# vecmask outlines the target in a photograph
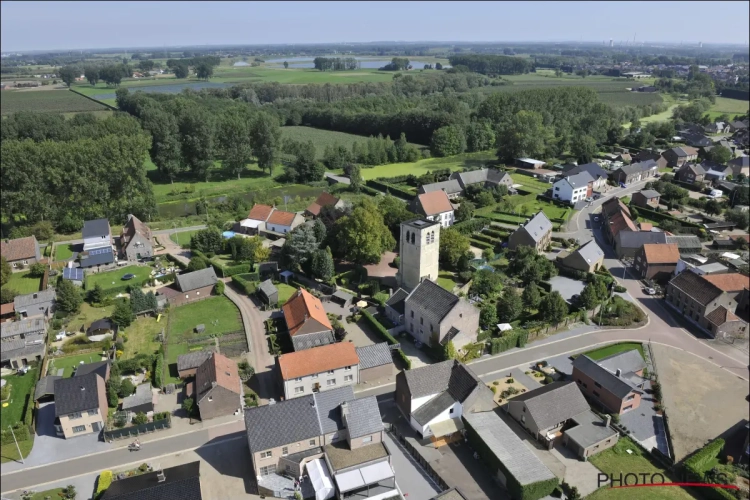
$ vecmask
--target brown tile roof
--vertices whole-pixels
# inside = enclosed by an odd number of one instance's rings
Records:
[[[320,212],[321,208],[325,206],[334,205],[339,202],[339,198],[337,198],[329,193],[323,191],[316,200],[307,207],[307,211],[312,214],[317,216]]]
[[[704,317],[708,320],[708,321],[717,326],[721,326],[728,321],[736,321],[740,319],[735,314],[728,310],[723,306],[719,306]]]
[[[602,209],[605,214],[610,217],[614,214],[619,212],[623,212],[630,217],[630,212],[627,206],[622,203],[619,198],[615,198],[613,197],[608,200],[602,204]]]
[[[701,276],[691,271],[686,270],[681,273],[671,280],[668,285],[679,290],[685,294],[698,302],[702,305],[706,305],[723,293],[723,291],[705,279],[705,276]]]
[[[279,356],[278,361],[283,380],[289,380],[359,364],[359,360],[354,344],[350,342],[341,342],[290,353]]]
[[[6,315],[13,314],[15,311],[14,304],[14,302],[7,303],[0,305],[0,315]]]
[[[425,214],[429,216],[435,215],[453,210],[453,208],[446,193],[442,190],[438,190],[427,193],[418,195],[419,202]]]
[[[748,277],[738,273],[729,273],[727,274],[716,274],[703,276],[705,280],[722,290],[722,291],[731,292],[741,291],[745,288],[750,288],[750,280]]]
[[[269,217],[274,210],[274,207],[260,204],[255,204],[251,210],[247,218],[250,219],[263,221],[267,221]]]
[[[150,240],[152,235],[150,228],[137,218],[131,215],[127,223],[122,228],[121,236],[125,238],[124,244],[129,243],[133,236],[137,233],[144,237],[145,239]]]
[[[239,393],[241,384],[236,363],[219,353],[213,353],[210,357],[203,362],[196,370],[196,387],[199,394],[202,394],[212,386],[214,382],[232,392]]]
[[[651,231],[653,228],[653,224],[644,222],[640,222],[639,225],[640,230],[643,231]]]
[[[649,264],[677,263],[680,258],[679,248],[677,244],[644,244],[643,247],[646,260]]]
[[[299,289],[282,307],[283,314],[289,331],[289,334],[293,336],[305,323],[309,319],[314,319],[328,329],[333,329],[320,300],[312,295],[304,289]]]
[[[28,237],[9,240],[4,240],[0,241],[0,254],[6,258],[9,262],[36,257],[36,239],[33,235]]]
[[[616,236],[620,231],[627,230],[634,231],[638,231],[635,225],[629,217],[623,213],[618,212],[613,215],[609,218],[610,226],[610,231],[612,236]]]
[[[297,213],[275,210],[271,214],[267,221],[268,223],[273,224],[285,226],[291,226],[292,223]]]

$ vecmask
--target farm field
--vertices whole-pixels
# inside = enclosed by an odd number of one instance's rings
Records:
[[[267,172],[263,172],[254,164],[249,164],[238,180],[235,176],[229,177],[221,169],[219,162],[215,162],[214,168],[209,170],[209,178],[216,180],[202,181],[179,181],[172,183],[155,178],[151,179],[153,183],[153,190],[157,203],[190,199],[197,199],[203,196],[209,197],[236,192],[254,190],[264,190],[280,185]],[[281,169],[277,168],[275,173],[280,175]]]
[[[4,115],[20,111],[26,111],[50,113],[63,113],[107,111],[106,107],[68,90],[12,90],[3,92],[0,104],[0,113]]]
[[[4,286],[4,288],[15,290],[19,294],[26,294],[36,292],[40,290],[41,278],[28,276],[31,272],[27,271],[23,272],[12,273],[8,281]]]
[[[47,368],[47,375],[57,375],[59,369],[64,369],[63,377],[67,378],[72,376],[76,367],[82,362],[86,364],[102,361],[100,353],[88,353],[84,354],[60,357],[51,359]]]
[[[205,325],[205,330],[199,336],[217,335],[242,330],[242,325],[237,307],[228,299],[223,296],[216,296],[174,308],[170,312],[170,317],[168,337],[168,343],[173,344],[180,343],[185,337],[189,336],[195,327],[200,324]]]
[[[369,138],[362,136],[334,131],[325,130],[301,126],[289,126],[281,128],[283,138],[306,142],[311,139],[315,144],[316,148],[316,158],[321,160],[326,146],[331,146],[338,144],[350,149],[355,142],[363,143]],[[424,146],[417,145],[419,148]]]
[[[453,171],[468,167],[481,167],[496,160],[495,152],[482,152],[478,153],[470,153],[444,158],[433,158],[420,160],[414,163],[399,163],[362,168],[361,171],[363,179],[368,180],[383,177],[394,177],[404,175],[412,174],[416,176],[421,176],[433,170],[448,168]]]
[[[711,107],[708,112],[709,116],[714,119],[723,114],[728,114],[732,120],[735,115],[747,114],[750,109],[750,102],[741,100],[722,97],[716,97],[716,102]]]
[[[140,266],[132,265],[106,272],[86,275],[86,289],[90,290],[98,284],[105,290],[116,287],[131,284],[135,286],[140,286],[142,282],[148,278],[153,268],[149,266]],[[135,277],[126,281],[122,280],[122,277],[127,274],[134,274]]]

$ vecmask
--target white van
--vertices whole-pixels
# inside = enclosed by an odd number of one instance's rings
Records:
[[[711,198],[720,198],[724,195],[723,191],[714,189],[713,191],[712,189],[709,195]]]

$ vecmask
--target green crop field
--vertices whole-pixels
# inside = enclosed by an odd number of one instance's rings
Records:
[[[734,119],[735,115],[747,114],[750,108],[750,102],[741,100],[721,97],[716,97],[716,102],[710,108],[708,113],[711,118],[714,119],[723,114],[729,115],[730,119]]]
[[[89,99],[68,90],[11,90],[3,91],[0,103],[0,113],[4,115],[20,111],[28,111],[50,113],[65,113],[106,111],[107,108]]]
[[[282,137],[298,141],[305,141],[312,140],[316,147],[316,158],[322,159],[325,147],[337,144],[342,145],[350,149],[355,142],[363,143],[369,138],[362,136],[341,132],[318,129],[310,127],[298,126],[288,126],[282,128]],[[417,145],[419,148],[424,146]]]
[[[421,176],[433,170],[448,168],[453,171],[468,167],[481,167],[491,162],[496,161],[496,156],[494,152],[482,152],[478,153],[470,153],[444,158],[434,158],[426,159],[413,163],[399,163],[383,165],[361,169],[363,180],[368,180],[383,177],[394,177],[404,175],[412,174],[416,176]]]

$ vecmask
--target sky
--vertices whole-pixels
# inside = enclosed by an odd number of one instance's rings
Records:
[[[133,47],[220,45],[243,44],[326,43],[384,41],[464,41],[487,42],[571,41],[615,42],[628,40],[681,43],[747,43],[750,30],[750,2],[595,2],[299,2],[128,2],[100,1],[73,2],[1,1],[0,6],[0,39],[2,52]]]

